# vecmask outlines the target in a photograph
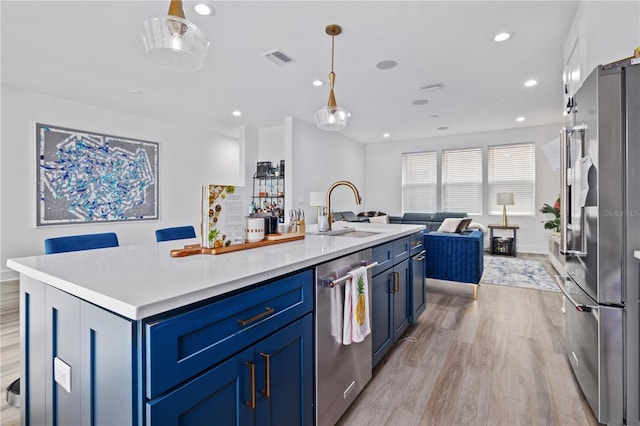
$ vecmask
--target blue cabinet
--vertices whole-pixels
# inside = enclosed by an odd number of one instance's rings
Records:
[[[313,377],[312,314],[307,315],[273,334],[171,392],[153,400],[146,404],[146,424],[151,425],[193,425],[214,424],[222,426],[229,425],[311,425],[313,421]]]
[[[412,279],[409,263],[409,259],[411,251],[411,237],[406,237],[372,248],[372,259],[379,262],[379,266],[373,270],[371,319],[372,327],[372,365],[375,367],[393,345],[408,328],[410,316],[410,294]],[[385,261],[380,266],[380,260]],[[386,266],[384,270],[380,268]]]
[[[371,298],[372,302],[371,313],[372,347],[372,365],[374,368],[377,364],[393,345],[393,330],[392,326],[393,304],[393,295],[390,290],[392,286],[393,278],[392,274],[388,273],[383,273],[372,277],[372,293]]]
[[[210,424],[215,419],[215,425],[312,425],[314,416],[313,394],[314,383],[312,270],[307,270],[180,313],[152,318],[144,322],[145,362],[146,425],[195,425]]]
[[[409,315],[410,311],[409,302],[409,293],[411,278],[409,264],[409,258],[393,267],[394,284],[391,292],[393,296],[393,339],[394,343],[398,341],[409,325]]]
[[[410,322],[415,323],[420,314],[426,309],[426,289],[425,285],[426,269],[426,251],[422,250],[421,252],[411,257],[410,263],[411,277],[410,281],[411,283],[410,304],[411,308],[410,317]],[[422,247],[422,242],[419,246]]]
[[[22,417],[25,425],[55,424],[172,425],[312,425],[314,417],[313,270],[306,270],[234,293],[139,321],[131,321],[26,276],[21,277],[21,328],[23,367],[21,372],[22,394]],[[70,374],[69,386],[61,379],[55,380],[54,361],[65,363]]]
[[[23,425],[61,424],[96,425],[119,424],[135,424],[137,420],[135,348],[136,332],[135,323],[27,276],[22,275],[20,281],[21,292],[20,299],[21,353],[22,358],[21,375],[21,412]],[[63,365],[69,374],[64,373]],[[69,380],[66,384],[63,375]]]

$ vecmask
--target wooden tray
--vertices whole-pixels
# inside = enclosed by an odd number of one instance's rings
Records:
[[[271,245],[276,244],[305,239],[305,234],[290,233],[268,235],[266,239],[256,242],[252,242],[216,248],[207,248],[203,247],[199,244],[187,245],[182,249],[171,250],[170,255],[173,257],[183,257],[196,254],[211,254],[215,255]]]

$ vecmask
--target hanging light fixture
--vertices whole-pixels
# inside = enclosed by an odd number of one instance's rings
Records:
[[[171,0],[168,15],[160,18],[151,18],[144,21],[141,25],[140,29],[146,50],[154,62],[164,68],[176,71],[195,71],[202,68],[207,50],[209,45],[209,41],[204,33],[194,24],[186,20],[183,7],[182,0]]]
[[[334,60],[334,40],[335,36],[340,34],[342,30],[340,26],[335,24],[327,25],[325,32],[332,37],[331,64],[331,70],[329,74],[330,90],[328,105],[320,109],[315,115],[316,122],[319,129],[330,131],[338,131],[345,128],[350,114],[343,109],[337,106],[334,93],[335,74],[333,70]]]

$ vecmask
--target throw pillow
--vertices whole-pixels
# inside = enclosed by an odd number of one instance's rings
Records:
[[[389,216],[387,215],[384,215],[380,216],[373,216],[369,217],[369,222],[371,223],[375,223],[388,224],[389,222]]]
[[[445,218],[440,226],[436,232],[440,232],[455,233],[458,227],[458,226],[463,219],[464,218]]]
[[[485,227],[481,224],[477,222],[473,222],[473,221],[466,227],[469,229],[477,229],[483,232],[483,234],[486,233]]]
[[[458,233],[462,233],[468,226],[472,221],[472,219],[470,218],[465,218],[461,220],[455,232]]]

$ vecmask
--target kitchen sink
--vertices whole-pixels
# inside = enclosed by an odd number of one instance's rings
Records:
[[[343,237],[360,238],[364,238],[379,234],[380,232],[368,231],[351,228],[344,228],[346,229],[341,229],[324,232],[319,232],[318,235],[327,235]]]

